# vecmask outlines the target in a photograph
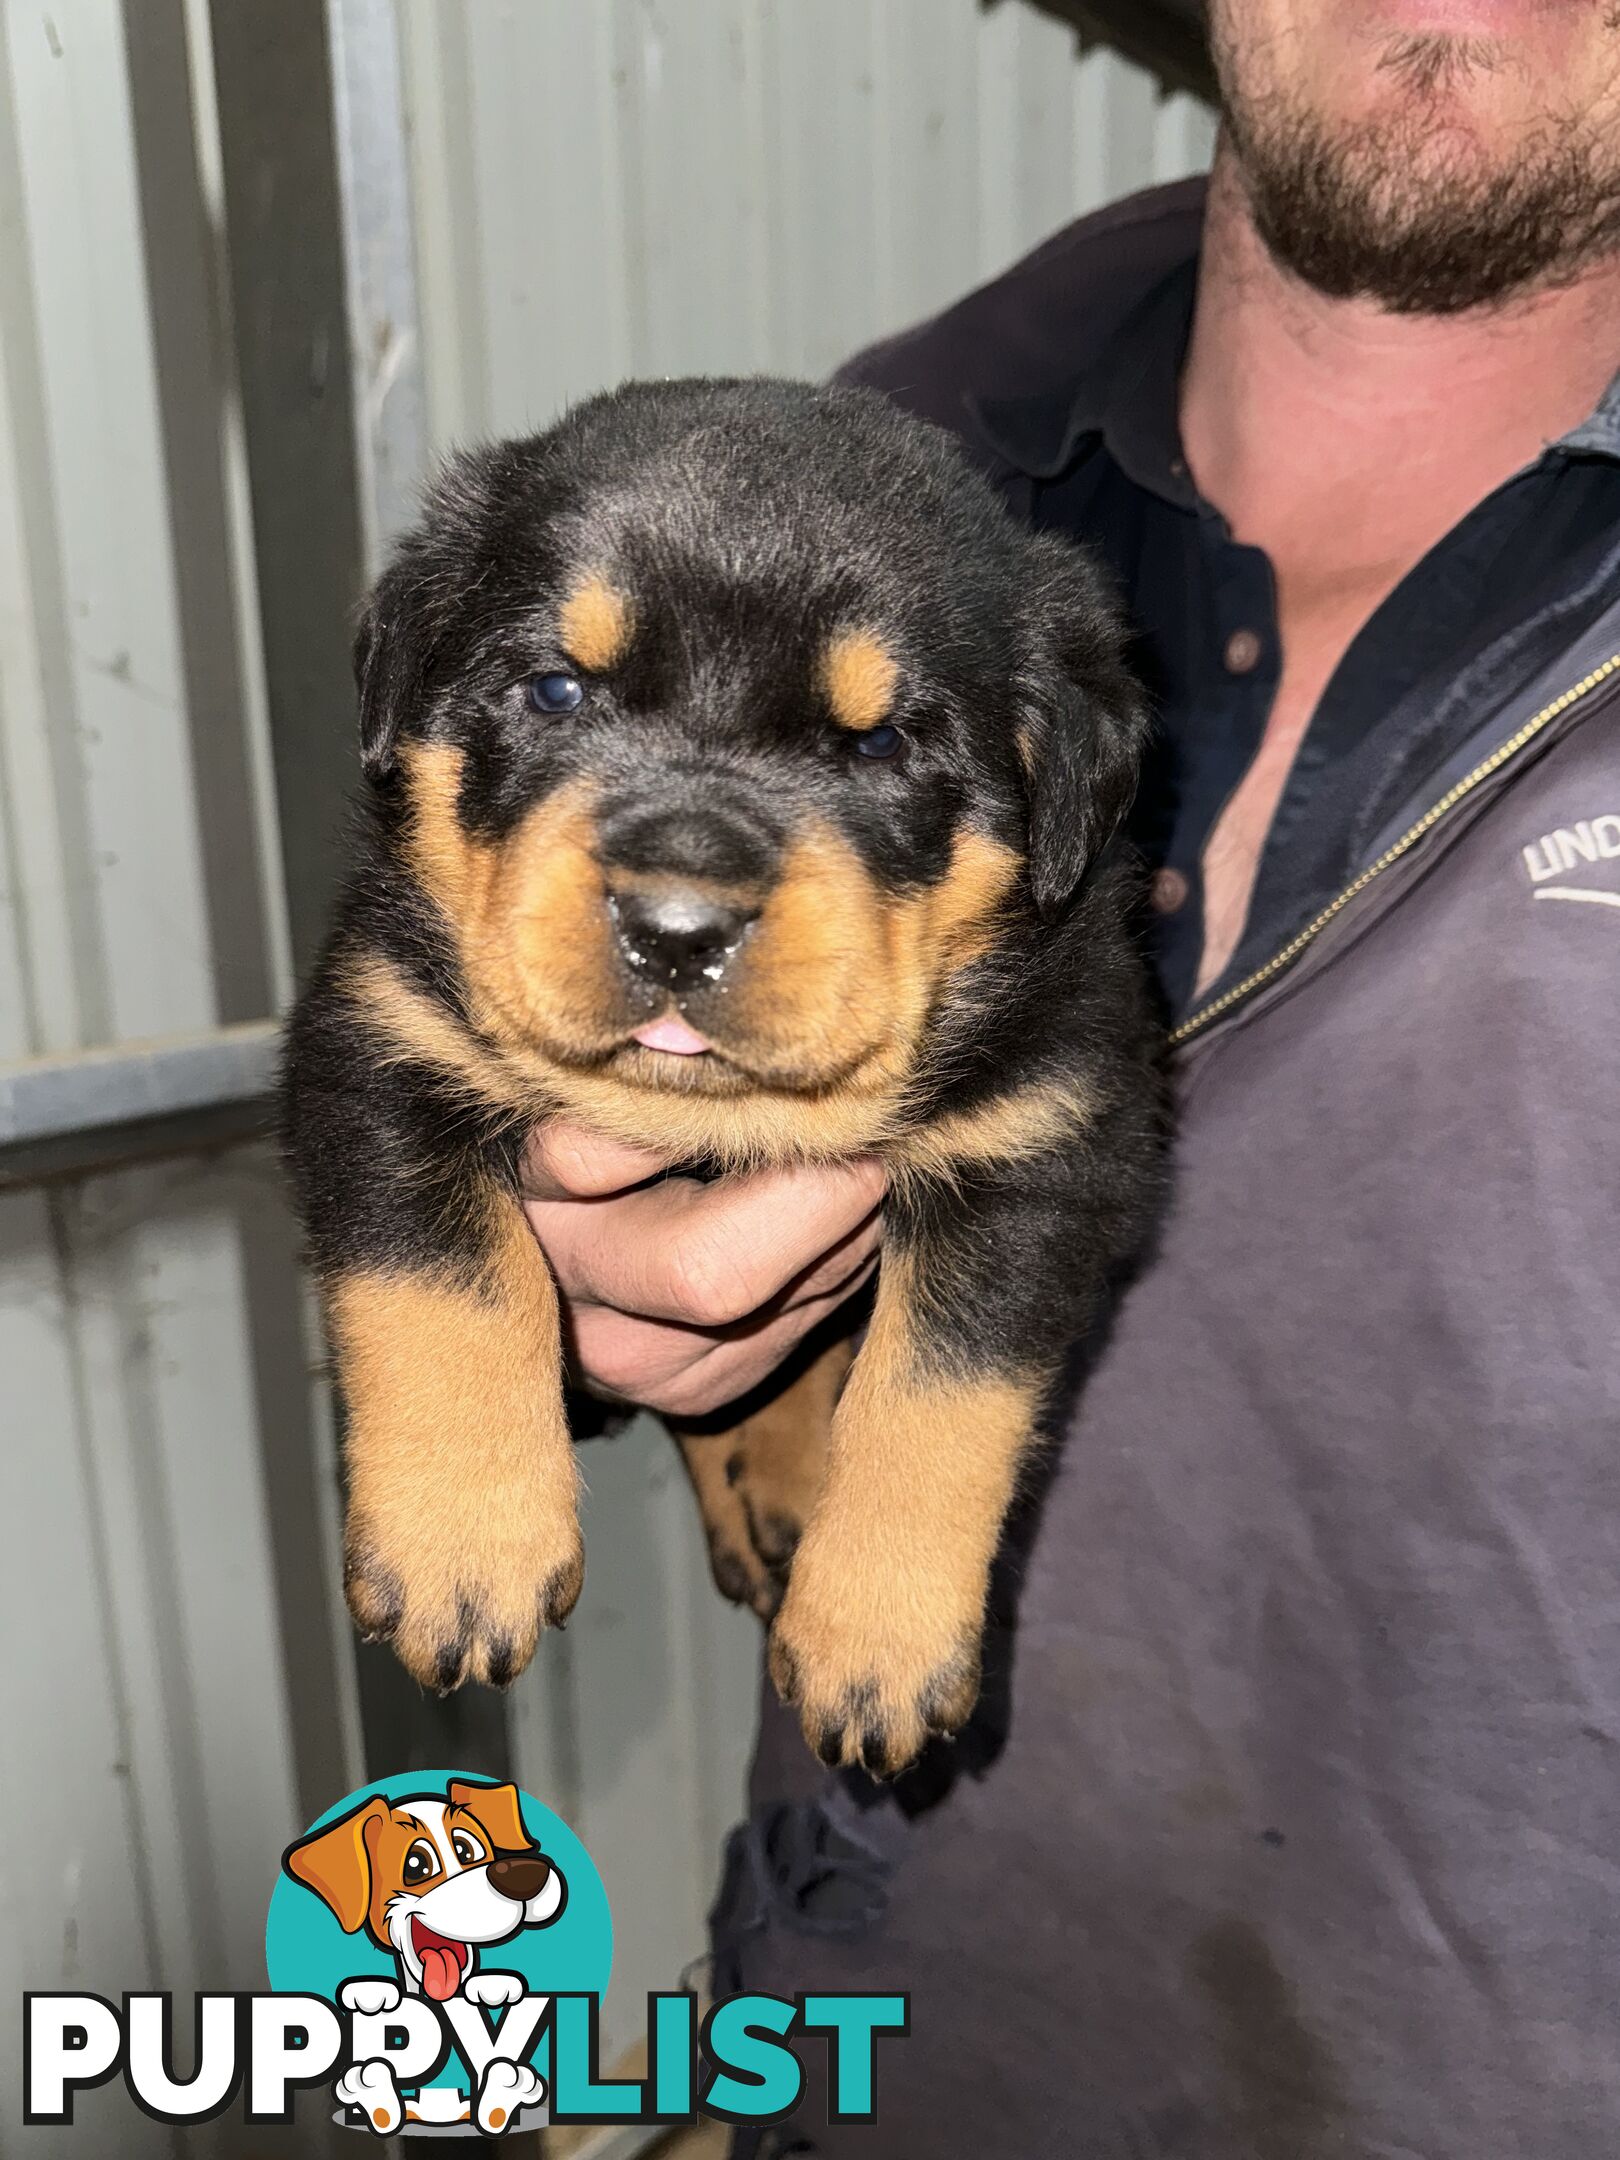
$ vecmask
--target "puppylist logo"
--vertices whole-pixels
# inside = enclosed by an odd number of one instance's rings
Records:
[[[612,1964],[612,1921],[605,1890],[587,1851],[560,1817],[517,1787],[446,1772],[384,1778],[339,1802],[287,1848],[271,1899],[266,1931],[267,1992],[202,1994],[190,2001],[194,2038],[189,2077],[175,2074],[176,1999],[167,1993],[125,1994],[120,2005],[86,1993],[30,1993],[24,2000],[25,2123],[71,2125],[76,2096],[122,2075],[131,2102],[150,2117],[179,2126],[211,2120],[239,2102],[248,2123],[290,2123],[297,2091],[329,2086],[336,2118],[379,2136],[441,2133],[454,2127],[493,2138],[543,2125],[684,2124],[706,2115],[740,2125],[780,2121],[798,2106],[805,2084],[795,2038],[824,2038],[832,2121],[876,2121],[877,2041],[907,2031],[904,1994],[735,1995],[701,2011],[691,1992],[654,1993],[647,2000],[647,2075],[634,2080],[604,2078],[599,2057],[599,2012]]]

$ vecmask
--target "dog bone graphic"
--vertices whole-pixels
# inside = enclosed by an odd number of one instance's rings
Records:
[[[360,2108],[365,2112],[369,2127],[380,2136],[390,2135],[399,2129],[403,2120],[403,2110],[391,2068],[381,2060],[368,2060],[354,2065],[340,2076],[334,2088],[336,2098],[343,2105]]]
[[[509,2129],[523,2106],[537,2104],[544,2096],[545,2082],[532,2067],[497,2058],[489,2063],[479,2087],[474,2117],[478,2129],[487,2134],[502,2135]]]

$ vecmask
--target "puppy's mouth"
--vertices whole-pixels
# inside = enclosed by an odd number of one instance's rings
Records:
[[[666,1055],[685,1058],[711,1055],[714,1045],[677,1014],[668,1014],[634,1031],[631,1040],[646,1049]]]
[[[471,1953],[468,1945],[443,1936],[432,1929],[418,1916],[413,1916],[411,1924],[412,1947],[422,1964],[424,1993],[431,1999],[442,2002],[454,1996],[471,1961]]]

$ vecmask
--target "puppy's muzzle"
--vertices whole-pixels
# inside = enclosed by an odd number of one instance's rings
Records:
[[[631,973],[654,989],[678,996],[717,985],[757,916],[776,872],[780,838],[763,817],[725,795],[718,802],[694,799],[699,783],[686,775],[673,800],[651,807],[633,801],[607,805],[599,823],[599,847],[611,916],[620,955]]]
[[[677,886],[661,891],[632,892],[611,896],[610,905],[620,950],[631,969],[661,987],[677,993],[717,982],[759,909],[746,903],[722,900]]]

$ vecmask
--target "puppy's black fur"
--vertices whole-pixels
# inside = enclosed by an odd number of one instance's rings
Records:
[[[889,1770],[972,1707],[985,1574],[1044,1391],[1151,1212],[1158,1156],[1154,1031],[1128,917],[1133,881],[1109,843],[1132,793],[1144,727],[1114,619],[1084,558],[1016,525],[947,439],[864,392],[758,381],[636,385],[582,406],[548,434],[469,455],[449,467],[370,601],[357,643],[365,792],[354,866],[329,945],[287,1036],[285,1135],[351,1413],[351,1602],[425,1680],[506,1679],[578,1591],[579,1563],[550,1284],[517,1220],[517,1156],[534,1121],[559,1110],[707,1172],[876,1151],[891,1168],[884,1261],[872,1333],[793,1507],[780,1506],[779,1432],[751,1495],[746,1451],[722,1442],[728,1476],[712,1480],[688,1447],[722,1574],[768,1613],[777,1601],[738,1522],[788,1516],[804,1533],[773,1639],[773,1667],[824,1754]],[[634,1039],[673,1020],[710,1048],[685,1056]]]

